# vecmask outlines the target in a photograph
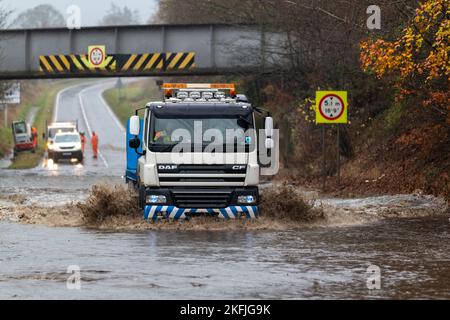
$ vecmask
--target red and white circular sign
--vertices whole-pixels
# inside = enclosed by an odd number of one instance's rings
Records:
[[[89,53],[89,60],[92,65],[97,66],[102,64],[105,58],[104,53],[104,52],[101,48],[97,47],[93,47]]]
[[[319,104],[319,111],[322,117],[330,121],[336,120],[338,119],[343,115],[345,107],[344,101],[338,96],[334,94],[329,94],[324,96],[321,100]]]

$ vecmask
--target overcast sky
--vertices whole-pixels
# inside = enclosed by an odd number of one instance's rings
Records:
[[[106,13],[109,9],[112,3],[113,3],[121,7],[126,6],[132,10],[136,9],[138,10],[141,23],[146,23],[149,18],[154,14],[157,8],[157,0],[87,0],[2,0],[0,5],[6,9],[14,11],[11,17],[10,22],[20,13],[26,10],[41,4],[51,4],[65,16],[67,7],[74,4],[79,6],[81,10],[81,22],[82,26],[88,26],[97,25],[99,21]]]

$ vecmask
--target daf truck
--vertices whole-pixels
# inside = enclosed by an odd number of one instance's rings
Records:
[[[139,205],[143,211],[145,219],[156,221],[160,218],[171,219],[188,219],[193,216],[203,214],[229,219],[244,217],[251,219],[259,215],[259,191],[260,175],[274,175],[278,169],[278,146],[277,137],[273,128],[273,120],[268,112],[250,104],[245,95],[236,94],[235,84],[188,84],[166,83],[161,86],[165,97],[160,101],[150,102],[129,119],[127,127],[127,167],[125,176],[126,182],[139,193]],[[257,131],[256,122],[257,117],[264,121],[264,129]],[[137,115],[143,110],[143,118]],[[265,118],[256,116],[266,114]]]

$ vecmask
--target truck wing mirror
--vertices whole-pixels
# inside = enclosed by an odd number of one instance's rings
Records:
[[[274,147],[274,140],[271,138],[266,138],[265,141],[265,148],[269,150],[273,149]]]
[[[138,116],[134,115],[136,116],[131,116],[130,119],[129,133],[132,135],[138,136],[140,131],[140,120],[139,116]]]
[[[134,138],[129,140],[129,147],[136,150],[140,147],[141,143],[140,139],[137,137]]]
[[[273,136],[273,118],[271,117],[266,117],[265,120],[265,136],[269,138]]]

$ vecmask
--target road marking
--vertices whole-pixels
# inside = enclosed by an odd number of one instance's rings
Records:
[[[67,87],[59,91],[58,92],[56,96],[54,109],[53,114],[53,120],[51,121],[55,122],[57,121],[57,117],[59,109],[59,107],[60,95],[71,89],[88,84],[86,83],[80,83],[82,84],[78,84]]]
[[[92,137],[92,131],[88,121],[83,101],[81,96],[84,92],[97,87],[108,87],[106,86],[113,87],[111,82],[111,86],[102,82],[102,83],[90,86],[83,89],[78,93],[79,102],[83,118],[87,128],[89,136]],[[102,95],[103,92],[109,88],[105,88],[104,90],[99,92],[98,96],[104,105],[107,111],[118,127],[120,131],[122,131],[123,135],[126,136],[126,130],[122,124],[114,113],[111,109],[109,105],[105,100]],[[99,155],[102,159],[106,167],[110,167],[109,166],[99,149]],[[131,83],[139,80],[137,79],[132,79],[126,83]]]
[[[120,121],[112,110],[108,103],[106,101],[103,96],[103,92],[111,88],[112,88],[112,86],[108,84],[102,83],[95,85],[85,88],[79,93],[83,93],[85,91],[99,87],[105,87],[104,89],[98,92],[98,97],[104,105],[108,113],[118,127],[120,131],[122,131],[125,136],[126,134],[126,130],[122,123]]]
[[[89,87],[82,90],[78,93],[79,102],[83,118],[87,128],[89,136],[92,138],[92,131],[89,122],[88,122],[85,110],[84,105],[81,94],[83,93],[83,91],[89,88],[91,87]],[[109,166],[106,160],[100,151],[100,149],[98,149],[98,153],[103,162],[106,168],[107,167],[108,169]]]

